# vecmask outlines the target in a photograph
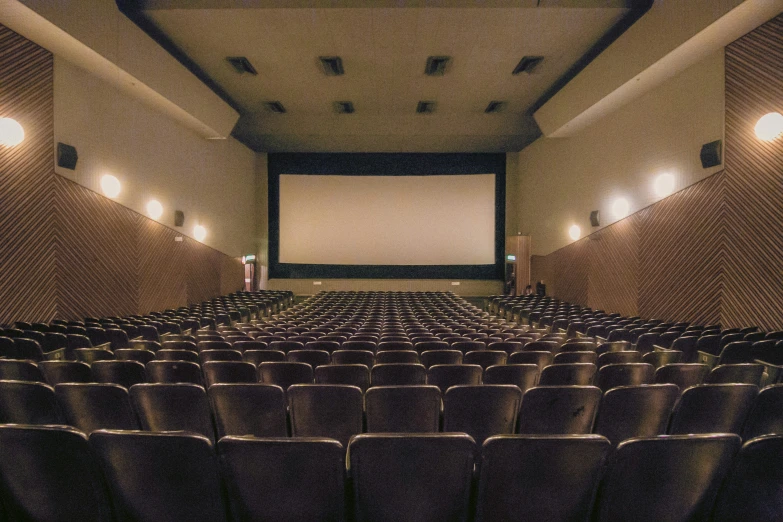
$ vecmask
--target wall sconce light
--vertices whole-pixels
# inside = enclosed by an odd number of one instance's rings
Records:
[[[765,115],[759,119],[754,129],[757,137],[764,141],[772,141],[783,135],[783,115],[777,112],[772,112]]]
[[[0,118],[0,145],[11,147],[18,145],[24,140],[25,136],[23,127],[15,120],[11,118]]]

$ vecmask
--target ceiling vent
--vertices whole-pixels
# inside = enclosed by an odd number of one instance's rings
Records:
[[[355,109],[353,103],[349,101],[338,101],[334,103],[334,109],[336,113],[343,114],[351,114],[355,112]]]
[[[227,60],[239,74],[245,74],[258,75],[257,71],[252,65],[246,57],[228,57]]]
[[[433,113],[435,109],[436,103],[433,101],[419,101],[416,108],[416,112],[420,114],[426,114]]]
[[[330,76],[339,76],[344,74],[344,70],[342,60],[339,56],[320,56],[319,59],[323,69],[325,75]]]
[[[444,75],[447,65],[451,58],[448,56],[429,56],[427,60],[425,68],[425,74],[431,76],[440,76]]]
[[[497,113],[502,112],[506,104],[505,102],[501,101],[490,101],[484,112],[487,113]]]
[[[287,112],[285,108],[281,102],[277,101],[272,101],[264,103],[265,107],[271,112],[275,113],[282,114]]]
[[[543,60],[545,58],[541,56],[524,56],[520,61],[511,74],[516,75],[524,72],[529,74],[533,72]]]

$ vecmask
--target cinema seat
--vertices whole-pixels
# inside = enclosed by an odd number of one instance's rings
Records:
[[[745,441],[762,435],[773,434],[783,434],[783,384],[776,384],[762,389],[758,395],[744,425],[742,436]]]
[[[44,376],[36,363],[29,360],[18,360],[0,359],[0,380],[8,380],[32,382],[46,382]]]
[[[129,391],[133,406],[138,416],[142,429],[155,432],[172,431],[188,431],[200,434],[213,441],[215,437],[209,405],[204,388],[193,384],[181,383],[173,384],[148,383],[133,385]]]
[[[517,432],[521,434],[590,434],[602,395],[599,388],[592,386],[539,386],[527,390],[523,396],[519,416]]]
[[[367,433],[390,433],[394,432],[407,433],[439,432],[439,428],[441,401],[441,393],[438,387],[429,385],[419,386],[378,386],[368,389],[365,398]]]
[[[257,368],[251,363],[239,361],[211,361],[203,364],[202,369],[206,386],[209,387],[215,384],[222,383],[252,383],[257,382]]]
[[[423,365],[419,364],[392,363],[388,364],[375,364],[371,370],[371,386],[408,385],[418,385],[425,384],[427,372]]]
[[[362,434],[353,438],[348,449],[348,459],[353,485],[354,520],[358,522],[462,522],[468,520],[471,482],[474,465],[475,442],[466,434]]]
[[[463,356],[463,364],[470,365],[477,365],[485,369],[490,366],[506,364],[508,356],[508,354],[504,351],[486,350],[469,352]]]
[[[255,383],[253,384],[215,384],[209,388],[208,395],[214,415],[218,438],[226,436],[287,437],[287,427],[285,394],[280,386]]]
[[[41,361],[37,364],[39,369],[43,374],[47,383],[51,386],[67,382],[84,383],[93,382],[93,379],[90,367],[85,363],[73,361]]]
[[[84,434],[72,428],[61,426],[0,426],[0,490],[5,520],[56,521],[54,520],[109,522],[114,520],[107,488],[101,471]]]
[[[96,431],[89,436],[89,444],[97,455],[110,489],[113,508],[118,520],[185,522],[225,522],[227,513],[216,456],[210,440],[200,435],[183,433],[155,433],[116,431]]]
[[[145,367],[141,362],[126,360],[108,360],[106,361],[97,361],[92,364],[91,370],[94,382],[103,383],[113,383],[129,389],[131,385],[142,383],[146,381],[146,372]]]
[[[604,366],[599,369],[597,379],[597,385],[605,392],[613,388],[620,386],[627,386],[649,384],[653,382],[655,369],[651,364],[643,363],[622,363],[620,364],[609,364]],[[631,352],[619,352],[622,353],[633,353]]]
[[[296,384],[288,388],[287,396],[291,423],[292,437],[324,437],[337,440],[346,448],[351,437],[362,432],[363,414],[363,396],[361,391],[358,387],[346,385]]]
[[[602,398],[595,422],[594,432],[604,436],[615,446],[622,441],[630,438],[655,436],[666,433],[670,416],[675,403],[680,395],[679,388],[672,384],[656,384],[615,387],[607,391]]]
[[[258,365],[258,381],[264,383],[277,385],[286,390],[292,385],[297,384],[308,384],[313,383],[314,377],[314,373],[312,368],[309,364],[297,362],[264,362]]]
[[[435,365],[430,367],[427,372],[426,383],[437,386],[443,395],[451,386],[460,385],[478,385],[482,383],[482,378],[483,370],[481,366],[473,364],[460,364],[458,365]]]
[[[716,493],[728,471],[732,461],[740,446],[738,435],[720,434],[705,435],[685,435],[632,439],[620,443],[599,491],[595,521],[600,522],[686,522],[707,519],[712,508]]]
[[[744,384],[704,384],[691,387],[684,391],[680,400],[674,410],[668,432],[672,434],[726,433],[740,433],[743,425],[758,394],[758,386]]]
[[[26,424],[31,425],[64,424],[64,419],[56,401],[53,388],[45,384],[38,382],[0,380],[0,424]]]
[[[572,364],[555,364],[545,367],[541,372],[539,379],[539,386],[583,386],[592,385],[597,370],[596,365],[587,363],[574,363]]]
[[[136,430],[140,429],[138,421],[132,408],[128,390],[116,384],[92,383],[65,383],[55,386],[55,396],[67,423],[83,432],[88,434],[96,430],[105,429]]]
[[[477,386],[465,385],[451,386],[443,396],[444,409],[443,414],[443,431],[468,433],[479,447],[489,436],[514,433],[515,428],[522,398],[522,393],[518,386],[510,385],[497,385],[486,384]]]
[[[536,364],[539,369],[539,373],[545,367],[553,363],[553,354],[548,351],[525,351],[521,352],[516,352],[510,355],[507,360],[507,364]]]
[[[284,522],[312,521],[321,520],[340,521],[345,520],[344,483],[344,448],[334,440],[318,438],[272,439],[245,437],[225,437],[220,440],[217,446],[220,457],[220,465],[226,486],[232,519]]]
[[[366,392],[370,384],[370,370],[366,365],[360,364],[333,364],[329,365],[323,365],[316,368],[314,374],[316,384],[339,384],[356,386],[360,388],[362,392]],[[354,354],[358,352],[345,352]]]
[[[500,435],[488,438],[482,447],[475,522],[513,522],[534,521],[563,522],[589,519],[604,461],[610,450],[609,440],[597,435],[569,435],[547,436]]]
[[[758,522],[774,522],[783,520],[783,467],[778,464],[783,453],[783,434],[759,436],[749,441],[742,447],[726,480],[718,495],[712,518],[712,522],[731,522],[743,520]]]

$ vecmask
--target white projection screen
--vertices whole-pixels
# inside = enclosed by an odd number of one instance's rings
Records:
[[[415,175],[376,176],[370,175],[307,175],[282,173],[279,177],[279,263],[326,265],[491,265],[495,263],[496,174]]]

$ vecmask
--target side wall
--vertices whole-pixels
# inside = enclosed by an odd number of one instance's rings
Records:
[[[255,185],[255,153],[232,138],[224,140],[207,140],[109,84],[55,55],[54,62],[54,140],[75,146],[80,156],[75,171],[55,166],[56,173],[100,194],[100,177],[107,173],[116,176],[122,183],[122,191],[115,201],[144,215],[149,199],[157,199],[165,207],[160,223],[174,229],[174,210],[182,210],[185,215],[185,225],[177,231],[191,237],[195,224],[201,224],[209,231],[204,243],[233,257],[239,257],[253,252],[255,227],[253,216],[255,197],[251,188]]]
[[[560,298],[613,312],[672,320],[686,320],[707,323],[721,322],[725,327],[757,325],[765,329],[783,329],[783,267],[781,241],[783,230],[783,139],[763,143],[752,133],[756,121],[767,112],[779,110],[783,91],[783,15],[778,17],[726,47],[725,98],[725,143],[724,170],[589,236],[547,255],[533,257],[533,278],[546,280],[549,293]]]
[[[0,324],[16,320],[47,321],[56,317],[73,318],[89,315],[118,315],[142,313],[201,301],[242,286],[242,267],[235,259],[186,237],[180,243],[174,240],[178,233],[55,173],[54,168],[54,112],[53,57],[49,52],[0,25],[0,104],[2,115],[17,119],[25,129],[27,139],[15,148],[0,148],[0,318]]]

